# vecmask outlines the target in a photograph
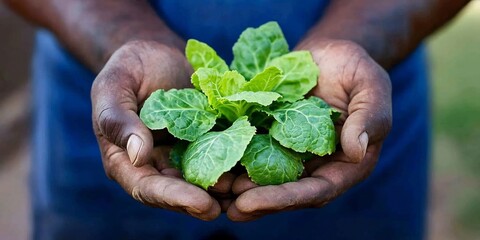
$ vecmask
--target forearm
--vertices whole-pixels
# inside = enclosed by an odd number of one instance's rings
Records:
[[[5,0],[10,7],[29,20],[36,24],[51,30],[64,45],[71,52],[86,65],[97,73],[103,66],[113,52],[127,42],[136,40],[157,41],[175,48],[183,49],[184,41],[174,34],[155,13],[146,0],[44,0],[40,1],[34,0],[19,1],[15,0]]]
[[[333,0],[322,19],[314,26],[304,39],[303,45],[323,39],[341,39],[353,41],[363,47],[369,55],[387,70],[399,62],[415,49],[422,40],[456,15],[469,1],[465,0],[454,1],[446,0],[387,0],[383,1],[371,0]]]

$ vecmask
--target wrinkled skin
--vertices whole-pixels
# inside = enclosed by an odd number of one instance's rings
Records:
[[[368,176],[374,168],[378,159],[383,141],[391,128],[392,115],[391,110],[391,85],[388,75],[379,65],[374,62],[362,48],[352,42],[326,40],[312,43],[307,42],[300,45],[296,48],[310,50],[320,70],[318,85],[310,93],[321,98],[342,112],[342,116],[337,123],[337,130],[340,134],[341,149],[337,150],[333,155],[315,159],[307,162],[305,175],[298,181],[275,186],[265,186],[259,187],[250,181],[246,175],[239,176],[235,181],[232,187],[234,193],[240,196],[232,203],[227,212],[229,218],[234,221],[247,221],[256,219],[268,214],[282,211],[306,208],[314,208],[323,206]]]
[[[138,116],[139,107],[152,92],[158,89],[165,89],[190,87],[189,79],[192,70],[184,56],[179,50],[154,42],[135,41],[127,44],[116,51],[94,81],[91,93],[93,109],[92,119],[95,133],[100,147],[104,168],[107,176],[121,185],[124,190],[137,200],[147,205],[185,213],[203,220],[212,220],[219,216],[221,211],[219,203],[205,191],[183,180],[178,171],[172,168],[166,163],[168,158],[167,151],[162,148],[154,148],[154,136],[156,142],[169,141],[167,134],[160,132],[153,135],[141,121]],[[231,184],[224,187],[220,181],[220,191],[226,188],[230,189]]]
[[[214,198],[179,179],[179,174],[164,164],[157,164],[151,156],[153,145],[152,135],[137,118],[138,109],[149,93],[158,88],[182,88],[188,86],[188,74],[191,70],[180,52],[153,42],[128,42],[134,39],[156,41],[181,49],[185,43],[157,16],[148,1],[98,0],[79,1],[37,0],[3,0],[8,6],[33,23],[51,31],[66,48],[83,63],[95,72],[102,68],[107,58],[115,52],[96,80],[92,89],[93,121],[107,175],[118,182],[130,194],[149,205],[185,212],[202,219],[213,219],[220,213],[219,206],[228,212],[230,219],[239,221],[257,218],[266,213],[298,208],[321,206],[367,176],[372,170],[378,157],[381,144],[391,126],[390,85],[387,75],[361,48],[350,42],[315,38],[323,37],[352,40],[365,48],[372,57],[384,67],[389,68],[400,62],[417,47],[421,41],[452,18],[467,4],[469,0],[452,1],[446,0],[398,1],[392,0],[379,2],[374,0],[331,1],[320,21],[310,30],[312,43],[303,43],[297,48],[311,50],[321,70],[319,85],[312,93],[321,97],[334,106],[344,111],[343,118],[338,127],[341,132],[341,144],[344,149],[331,156],[308,163],[306,177],[298,182],[275,186],[258,188],[243,176],[238,177],[233,186],[234,175],[226,174],[210,193],[218,199],[225,199],[218,202]],[[233,202],[228,188],[241,195]],[[164,135],[157,140],[168,141]],[[139,136],[140,142],[130,136]],[[359,133],[366,131],[359,140]]]
[[[374,62],[362,48],[352,42],[327,40],[301,44],[296,48],[310,50],[321,71],[318,86],[310,93],[322,98],[343,113],[336,128],[341,134],[341,148],[333,155],[309,161],[303,178],[296,182],[273,186],[258,187],[244,175],[236,176],[231,173],[224,174],[216,185],[207,192],[184,181],[178,172],[167,164],[167,148],[153,148],[154,136],[143,124],[138,117],[139,108],[150,93],[159,88],[165,89],[190,87],[189,78],[192,70],[181,52],[153,42],[134,42],[126,45],[115,52],[94,82],[92,89],[93,119],[94,128],[99,144],[106,173],[110,178],[116,181],[134,198],[147,205],[186,213],[203,220],[214,220],[222,211],[226,211],[229,218],[234,221],[247,221],[259,218],[267,214],[288,210],[322,206],[367,177],[376,164],[383,141],[391,127],[391,89],[389,77],[382,68]],[[169,142],[166,134],[154,133],[156,143]]]

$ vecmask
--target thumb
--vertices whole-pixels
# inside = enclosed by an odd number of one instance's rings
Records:
[[[151,153],[153,148],[153,140],[151,132],[143,123],[138,116],[138,104],[137,98],[134,92],[136,88],[134,85],[136,81],[128,77],[117,74],[100,73],[93,85],[91,93],[93,114],[92,115],[94,127],[97,137],[102,136],[112,143],[118,146],[126,151],[132,164],[137,167],[142,166],[149,162]]]
[[[128,109],[124,109],[117,107],[112,108],[107,108],[101,111],[97,120],[100,132],[102,134],[111,142],[127,151],[128,156],[133,165],[137,167],[142,166],[149,162],[150,156],[153,146],[153,140],[150,132],[141,121],[135,111]]]
[[[341,145],[343,151],[352,162],[360,162],[365,156],[368,145],[383,140],[387,135],[390,129],[390,118],[385,116],[376,116],[367,110],[363,109],[354,112],[347,117],[341,133]]]
[[[352,91],[351,100],[348,106],[348,116],[346,119],[341,132],[341,145],[344,153],[354,162],[360,162],[364,157],[366,153],[368,145],[378,143],[383,141],[389,133],[392,123],[391,94],[391,86],[388,76],[381,71],[380,72],[364,76],[360,75],[357,84]]]

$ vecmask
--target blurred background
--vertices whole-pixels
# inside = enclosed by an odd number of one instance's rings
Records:
[[[430,202],[428,218],[428,239],[434,240],[469,239],[480,239],[480,1],[476,0],[470,3],[452,22],[430,37],[427,41],[430,51],[433,97],[432,101],[433,119],[433,141]],[[5,240],[28,239],[30,231],[30,212],[28,188],[30,123],[31,119],[29,79],[29,60],[32,50],[34,28],[10,12],[0,4],[0,219],[0,239]]]

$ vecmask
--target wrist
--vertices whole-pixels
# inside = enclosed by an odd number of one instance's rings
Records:
[[[109,0],[95,1],[87,0],[83,1],[69,0],[55,1],[49,0],[41,4],[19,3],[17,7],[22,9],[32,16],[32,20],[53,32],[66,48],[81,62],[95,72],[99,72],[113,53],[129,42],[137,40],[144,41],[154,41],[183,50],[185,42],[172,31],[168,27],[158,16],[148,1]]]

